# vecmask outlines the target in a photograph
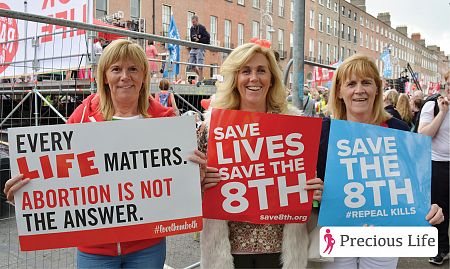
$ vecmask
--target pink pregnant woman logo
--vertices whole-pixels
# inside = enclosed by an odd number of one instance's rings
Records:
[[[17,20],[10,18],[4,17],[0,17],[0,74],[9,67],[9,64],[3,65],[5,63],[12,62],[17,52],[18,46],[18,31]],[[10,7],[4,3],[0,3],[0,9],[10,10]]]
[[[330,254],[332,250],[335,243],[335,240],[332,235],[330,231],[330,229],[326,229],[326,234],[324,236],[324,240],[327,244],[327,248],[322,252],[325,253],[328,251],[328,254]]]

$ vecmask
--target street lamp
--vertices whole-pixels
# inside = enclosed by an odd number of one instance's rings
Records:
[[[276,32],[275,31],[272,26],[273,25],[273,21],[272,17],[269,13],[267,3],[266,4],[266,9],[262,10],[261,8],[260,13],[260,24],[259,39],[262,39],[263,37],[262,33],[263,29],[267,27],[268,26],[270,27],[269,30],[266,31],[270,33]],[[266,34],[266,40],[267,38],[267,32]],[[266,26],[266,27],[263,27],[263,25]]]

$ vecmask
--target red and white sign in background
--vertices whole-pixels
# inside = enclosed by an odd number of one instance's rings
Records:
[[[85,67],[88,62],[86,55],[80,56],[88,53],[88,39],[84,30],[66,31],[73,30],[69,27],[14,19],[4,17],[0,17],[0,64],[7,63],[4,65],[0,65],[0,75],[3,77],[11,77],[25,75],[29,75],[33,73],[33,60],[38,60],[36,61],[38,68],[37,73],[45,73],[70,69],[76,69]],[[92,0],[36,0],[30,1],[8,0],[0,0],[0,9],[4,9],[18,11],[81,22],[90,23],[93,21]],[[33,40],[37,37],[37,47],[33,46]],[[53,57],[55,59],[44,59]]]
[[[203,214],[206,218],[241,221],[255,223],[283,223],[306,222],[309,217],[312,206],[312,192],[305,191],[306,181],[315,177],[316,166],[321,129],[321,118],[315,118],[217,109],[213,109],[209,128],[208,149],[208,166],[218,167],[222,181],[216,186],[205,190],[203,198]]]
[[[32,180],[15,193],[16,217],[21,250],[31,250],[91,245],[106,243],[130,241],[198,231],[202,229],[202,221],[200,179],[198,165],[188,162],[186,156],[192,153],[197,146],[194,121],[192,117],[165,118],[116,121],[97,123],[14,128],[8,130],[11,171],[13,175],[20,173]]]

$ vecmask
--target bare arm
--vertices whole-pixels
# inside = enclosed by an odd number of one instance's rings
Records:
[[[430,123],[420,123],[419,126],[418,132],[422,134],[434,137],[439,129],[448,111],[448,100],[445,98],[441,96],[438,100],[439,112]]]
[[[171,104],[174,111],[177,116],[181,115],[180,114],[180,113],[175,100],[174,95],[172,92],[170,95],[171,100]]]

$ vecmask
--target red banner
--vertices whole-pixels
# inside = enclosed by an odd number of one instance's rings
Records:
[[[208,165],[219,169],[222,180],[218,185],[205,191],[203,198],[203,217],[208,218],[241,221],[256,223],[287,223],[306,222],[309,217],[312,205],[312,192],[305,191],[306,181],[315,177],[316,165],[321,129],[321,119],[317,118],[227,110],[213,109],[210,124],[208,144]]]

